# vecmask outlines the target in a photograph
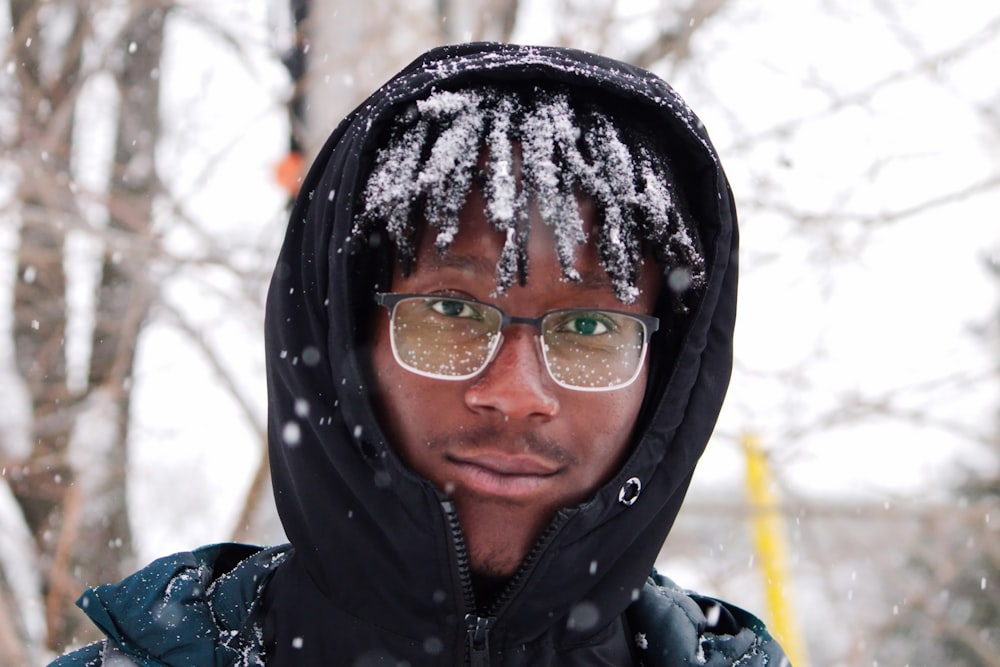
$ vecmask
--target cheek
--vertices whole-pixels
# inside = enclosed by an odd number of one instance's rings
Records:
[[[396,362],[392,352],[386,325],[380,324],[375,327],[371,352],[373,372],[373,403],[378,419],[391,447],[407,465],[424,475],[429,477],[422,461],[427,455],[427,443],[441,429],[449,410],[442,411],[441,406],[451,404],[451,395],[447,393],[449,383],[423,378],[405,370]]]
[[[589,450],[582,454],[592,462],[594,476],[602,481],[615,473],[629,454],[636,420],[643,398],[645,382],[642,377],[636,383],[625,389],[607,394],[590,394],[585,401],[578,402],[572,416],[574,437],[579,443],[587,443]]]

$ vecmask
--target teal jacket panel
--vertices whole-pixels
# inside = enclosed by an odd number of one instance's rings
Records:
[[[161,558],[120,582],[88,589],[76,603],[108,638],[104,641],[62,656],[52,663],[52,667],[93,667],[104,663],[103,657],[110,651],[122,654],[141,667],[182,666],[216,667],[263,664],[260,658],[262,639],[255,615],[269,577],[288,554],[288,546],[266,549],[240,544],[220,544]]]
[[[670,580],[654,571],[647,581],[638,599],[628,610],[627,615],[637,648],[640,667],[678,667],[692,665],[700,667],[791,667],[780,645],[770,635],[762,621],[747,611],[723,601],[683,590]]]

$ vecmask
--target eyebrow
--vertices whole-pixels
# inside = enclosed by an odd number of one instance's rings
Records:
[[[496,264],[480,257],[461,254],[450,251],[442,255],[437,253],[433,254],[424,265],[423,269],[434,271],[452,269],[475,275],[485,275],[494,276],[496,272]],[[579,271],[580,281],[566,281],[589,291],[614,290],[614,283],[604,270],[591,270],[587,271]],[[530,263],[529,265],[529,280],[530,278]]]
[[[493,275],[496,270],[495,264],[487,261],[480,257],[459,254],[450,251],[443,254],[435,253],[424,259],[428,260],[422,268],[426,270],[437,271],[447,269],[452,269],[467,273]]]
[[[572,283],[588,290],[607,290],[614,291],[614,283],[605,270],[592,270],[590,271],[579,271],[580,276],[580,280]]]

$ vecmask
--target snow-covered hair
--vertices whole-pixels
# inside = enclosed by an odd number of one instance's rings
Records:
[[[419,224],[426,222],[436,233],[435,244],[439,252],[446,253],[459,227],[459,213],[473,185],[483,188],[488,222],[507,236],[497,268],[497,293],[527,278],[528,203],[532,196],[543,221],[554,229],[557,255],[566,280],[581,279],[574,265],[574,247],[587,241],[576,195],[589,195],[598,210],[597,241],[601,261],[621,302],[632,303],[638,295],[636,284],[642,254],[649,248],[665,272],[671,272],[671,285],[698,290],[705,282],[705,263],[695,225],[679,191],[670,164],[651,132],[633,120],[603,109],[598,104],[561,88],[478,86],[456,90],[439,90],[412,104],[392,122],[383,146],[377,151],[355,222],[354,237],[366,237],[381,227],[390,236],[405,274],[411,270]],[[519,156],[521,179],[514,171]]]

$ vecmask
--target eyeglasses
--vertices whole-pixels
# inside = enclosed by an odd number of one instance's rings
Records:
[[[485,369],[497,354],[503,339],[502,330],[510,324],[528,325],[536,329],[540,338],[542,354],[548,373],[557,384],[566,388],[584,391],[605,391],[627,387],[638,377],[642,368],[649,336],[659,328],[657,317],[613,310],[582,308],[570,308],[547,311],[537,318],[511,316],[498,307],[474,300],[443,295],[376,293],[375,301],[390,311],[390,342],[395,359],[403,368],[422,376],[445,380],[462,380],[474,377]]]

